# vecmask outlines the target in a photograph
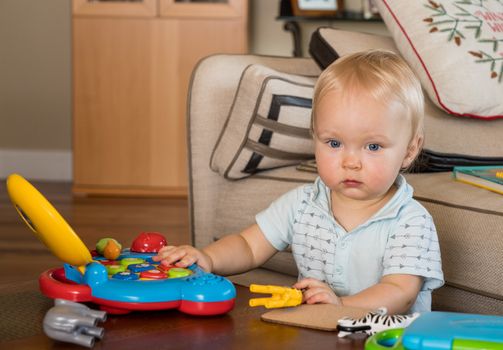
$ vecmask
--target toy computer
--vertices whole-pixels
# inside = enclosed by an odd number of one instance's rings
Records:
[[[20,175],[12,173],[7,180],[7,188],[11,201],[23,220],[41,241],[51,250],[53,254],[65,263],[63,267],[51,269],[42,273],[39,279],[40,288],[43,294],[51,298],[56,298],[79,302],[91,302],[99,305],[101,309],[113,314],[121,314],[133,311],[175,309],[185,313],[196,315],[214,315],[226,313],[233,308],[236,294],[235,288],[229,280],[217,275],[205,272],[195,264],[185,269],[166,267],[152,260],[159,246],[153,249],[148,249],[148,244],[142,245],[148,239],[160,240],[157,234],[142,234],[133,244],[131,249],[120,250],[117,257],[111,260],[97,253],[94,257],[75,232],[41,193]]]
[[[423,313],[406,328],[398,328],[386,330],[375,334],[366,340],[365,350],[503,350],[503,316],[444,312],[437,311]]]

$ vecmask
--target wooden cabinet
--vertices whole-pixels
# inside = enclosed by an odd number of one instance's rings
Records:
[[[103,1],[73,0],[73,113],[74,193],[128,195],[185,196],[187,191],[186,130],[186,99],[191,72],[201,58],[214,53],[244,53],[248,51],[247,32],[248,0],[229,0],[225,3],[181,2],[173,0]]]

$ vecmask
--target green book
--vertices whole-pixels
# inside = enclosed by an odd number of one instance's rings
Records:
[[[494,166],[458,166],[453,168],[453,176],[456,180],[486,189],[498,193],[503,194],[503,165],[496,165]]]

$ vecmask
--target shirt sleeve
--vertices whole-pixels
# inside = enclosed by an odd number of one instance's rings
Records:
[[[414,210],[409,210],[401,216],[395,229],[390,235],[385,250],[383,264],[384,268],[383,275],[396,274],[410,274],[424,277],[424,282],[421,290],[432,290],[438,288],[443,285],[444,281],[441,263],[441,257],[437,232],[431,216],[422,206]]]
[[[256,215],[256,221],[258,225],[268,241],[279,251],[283,250],[291,244],[293,235],[293,225],[296,211],[301,201],[302,188],[305,186],[301,186],[286,193],[271,203],[269,207]]]

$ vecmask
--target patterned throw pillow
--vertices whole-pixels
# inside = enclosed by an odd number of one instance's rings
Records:
[[[377,0],[376,3],[383,19],[391,33],[400,52],[414,70],[420,79],[424,88],[434,103],[452,115],[488,119],[503,118],[503,2],[499,0],[416,0],[412,1],[394,0]]]
[[[255,64],[247,67],[243,72],[230,112],[213,151],[210,162],[211,169],[229,179],[240,179],[260,171],[289,165],[298,164],[304,160],[314,158],[314,148],[310,130],[312,96],[314,87],[317,77],[298,76],[279,72],[261,65]]]

